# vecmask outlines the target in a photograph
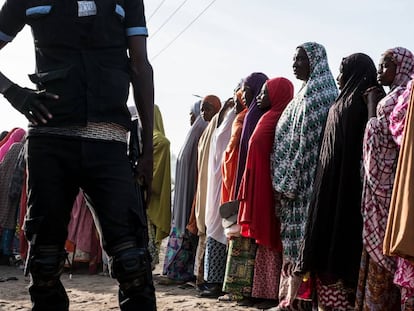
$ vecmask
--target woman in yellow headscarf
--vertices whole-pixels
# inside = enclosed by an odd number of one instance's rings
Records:
[[[154,109],[153,149],[153,156],[154,160],[152,188],[150,204],[147,210],[148,220],[149,242],[149,249],[152,259],[152,267],[159,263],[159,253],[161,242],[164,238],[168,236],[170,231],[171,213],[171,178],[170,155],[170,142],[165,135],[162,117],[159,107],[155,104]]]

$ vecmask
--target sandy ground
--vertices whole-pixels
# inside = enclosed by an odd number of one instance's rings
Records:
[[[70,310],[94,311],[99,310],[119,310],[117,299],[117,286],[116,281],[107,276],[95,275],[90,275],[74,271],[71,279],[68,273],[63,274],[61,279],[64,284],[70,299]],[[156,288],[157,304],[157,309],[161,311],[166,311],[181,310],[179,311],[196,310],[226,310],[239,311],[257,310],[259,309],[237,306],[237,303],[219,302],[215,299],[203,298],[198,298],[196,290],[192,288],[182,289],[175,285],[160,285],[155,281]],[[24,276],[22,270],[16,267],[4,266],[0,266],[0,279],[6,279],[10,277],[14,277],[18,280],[9,280],[4,282],[0,282],[0,311],[17,311],[30,310],[31,304],[27,288],[29,284],[29,279]],[[154,271],[155,280],[162,270],[161,264],[159,264]]]

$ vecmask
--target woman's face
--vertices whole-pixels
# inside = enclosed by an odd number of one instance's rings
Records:
[[[338,84],[339,90],[342,90],[345,84],[343,73],[343,64],[341,63],[339,70],[339,74],[337,78],[337,80],[336,78]]]
[[[308,57],[304,49],[300,47],[298,48],[297,48],[293,58],[293,72],[297,79],[301,80],[306,81],[309,79],[310,73],[310,65]]]
[[[384,86],[391,86],[395,78],[396,74],[397,66],[395,62],[394,60],[393,62],[393,56],[391,52],[390,52],[383,54],[380,60],[377,72],[377,79],[380,84]]]
[[[193,125],[195,121],[197,116],[192,112],[194,111],[191,111],[190,114],[190,125]]]
[[[214,107],[209,102],[205,101],[203,101],[200,108],[200,114],[203,119],[208,122],[212,119],[216,112],[214,111]]]
[[[261,109],[263,110],[269,108],[271,104],[270,101],[269,97],[266,83],[265,83],[262,88],[260,92],[256,98],[257,106]]]
[[[253,95],[251,90],[250,87],[245,84],[243,84],[242,87],[242,99],[247,107],[249,107],[253,99]]]
[[[242,111],[245,107],[245,105],[242,98],[241,93],[241,88],[237,90],[235,90],[233,98],[234,104],[234,110],[235,114],[237,114]]]

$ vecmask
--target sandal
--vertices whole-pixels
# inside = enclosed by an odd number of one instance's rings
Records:
[[[241,297],[238,298],[237,296],[231,293],[227,293],[221,296],[219,296],[217,300],[220,302],[235,302],[241,299]]]

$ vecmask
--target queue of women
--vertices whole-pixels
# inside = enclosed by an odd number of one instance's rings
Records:
[[[378,61],[378,70],[370,57],[359,52],[343,58],[336,84],[329,67],[325,49],[320,43],[308,42],[298,46],[294,54],[293,69],[295,77],[304,83],[296,93],[291,81],[282,77],[270,78],[260,71],[243,78],[234,91],[234,95],[222,104],[218,96],[210,95],[195,104],[190,113],[192,125],[177,160],[171,227],[163,267],[164,276],[158,279],[159,284],[185,286],[195,285],[199,296],[215,298],[261,309],[282,310],[414,310],[414,213],[411,186],[414,175],[413,156],[413,96],[414,55],[407,49],[399,47],[386,50]]]
[[[299,91],[295,92],[292,82],[282,77],[269,77],[263,72],[253,72],[238,83],[233,96],[222,102],[216,95],[209,95],[193,105],[190,114],[191,127],[176,161],[174,196],[171,203],[170,152],[159,108],[155,106],[153,139],[154,147],[154,176],[150,205],[147,209],[149,244],[153,268],[161,261],[164,275],[156,279],[159,284],[186,287],[196,286],[199,297],[214,298],[260,309],[283,310],[303,310],[414,311],[414,195],[412,189],[414,174],[414,57],[408,49],[400,47],[387,49],[377,61],[379,69],[368,55],[357,53],[344,57],[339,67],[340,73],[335,82],[328,63],[325,49],[320,43],[308,42],[298,46],[294,52],[293,73],[303,83]],[[16,224],[21,224],[25,210],[24,167],[24,130],[17,128],[0,135],[0,261],[11,258]],[[94,269],[101,260],[101,252],[91,214],[86,213],[86,203],[81,192],[74,206],[68,238],[68,250],[73,252],[72,261],[78,258],[91,262]],[[20,231],[20,254],[24,260],[27,246]],[[165,258],[159,259],[161,243],[167,237]]]

